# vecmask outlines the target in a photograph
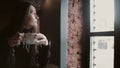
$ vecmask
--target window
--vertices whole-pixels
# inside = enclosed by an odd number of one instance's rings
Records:
[[[90,32],[101,32],[110,31],[114,31],[114,0],[90,0]]]
[[[90,68],[114,68],[114,36],[93,36],[95,37],[90,37]]]
[[[82,67],[85,68],[120,68],[120,0],[83,0],[83,16],[84,20],[83,27],[83,40],[82,38],[83,43],[82,50],[83,50],[82,59]]]
[[[89,35],[90,39],[90,55],[89,68],[114,68],[114,0],[90,0],[90,37]]]

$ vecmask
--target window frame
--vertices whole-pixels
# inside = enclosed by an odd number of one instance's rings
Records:
[[[120,4],[120,0],[113,0],[115,1],[114,4],[115,2],[114,8],[115,6],[115,19],[114,23],[115,21],[114,27],[114,31],[99,32],[90,32],[90,0],[83,0],[83,17],[84,21],[83,26],[83,39],[82,40],[83,44],[82,51],[83,49],[82,53],[83,51],[82,60],[82,68],[90,68],[90,63],[89,65],[90,59],[90,37],[93,36],[114,36],[114,68],[120,68],[120,63],[119,65],[120,61],[120,22],[119,24],[120,20],[119,17],[120,19],[120,12],[119,14],[120,9],[119,4]]]

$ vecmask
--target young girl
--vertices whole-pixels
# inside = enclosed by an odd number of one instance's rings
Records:
[[[47,37],[44,34],[40,33],[39,24],[40,19],[39,18],[36,13],[36,9],[35,8],[32,4],[28,3],[24,2],[26,3],[21,3],[17,4],[17,6],[15,10],[16,10],[14,14],[14,20],[13,24],[10,25],[13,27],[7,28],[8,30],[8,32],[6,31],[7,34],[4,35],[6,35],[5,37],[7,38],[4,38],[6,42],[3,44],[2,45],[6,46],[7,44],[8,48],[7,53],[5,56],[7,56],[6,58],[8,59],[5,59],[5,57],[1,56],[0,55],[1,59],[1,68],[3,67],[4,68],[40,68],[44,67],[47,63],[48,59],[48,51],[49,53],[48,49],[49,49]],[[25,44],[22,42],[24,42],[23,38],[24,39],[26,33],[32,33],[30,34],[35,33],[31,36],[34,36],[34,39],[36,39],[35,43],[30,45],[29,44]]]

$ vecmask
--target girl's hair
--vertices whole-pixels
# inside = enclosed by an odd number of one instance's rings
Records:
[[[22,2],[24,3],[18,3],[16,7],[15,14],[14,18],[15,17],[13,20],[14,20],[14,23],[12,23],[16,25],[16,27],[17,31],[21,31],[21,29],[24,23],[26,15],[31,4],[27,2]]]
[[[27,32],[28,31],[39,32],[39,22],[38,24],[38,28],[36,29],[26,30],[22,30],[22,28],[25,22],[26,14],[28,14],[28,13],[30,6],[31,5],[33,4],[26,2],[18,2],[17,4],[16,2],[16,7],[15,7],[13,16],[12,21],[5,29],[4,31],[6,32],[3,32],[6,37],[8,36],[12,36],[13,35],[17,32]]]

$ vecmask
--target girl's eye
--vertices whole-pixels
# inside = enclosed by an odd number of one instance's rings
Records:
[[[33,11],[30,11],[30,13],[33,13]]]
[[[32,14],[37,14],[34,12],[32,12]]]

